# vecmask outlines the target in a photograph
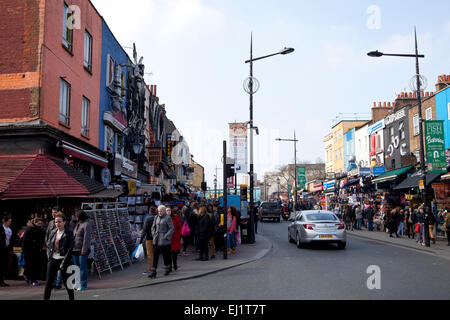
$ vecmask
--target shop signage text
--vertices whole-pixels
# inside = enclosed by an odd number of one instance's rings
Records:
[[[447,166],[445,144],[445,140],[443,122],[441,119],[436,121],[425,121],[425,133],[426,155],[426,161],[428,165],[428,172],[437,172],[447,173]]]

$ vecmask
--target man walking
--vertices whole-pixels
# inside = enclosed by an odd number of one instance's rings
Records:
[[[142,274],[146,275],[150,274],[153,266],[153,261],[154,249],[152,231],[153,222],[154,222],[156,216],[156,212],[155,211],[151,209],[149,213],[149,216],[145,220],[143,229],[141,233],[140,243],[144,245],[144,239],[146,239],[145,241],[145,245],[148,263],[148,273],[147,271]]]
[[[368,231],[373,231],[373,219],[375,215],[375,211],[373,207],[373,204],[371,203],[366,210],[366,216],[368,223]]]

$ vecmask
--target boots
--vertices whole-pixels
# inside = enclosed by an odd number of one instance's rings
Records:
[[[233,249],[232,250],[232,254],[236,254],[236,250],[238,249],[235,248]]]
[[[230,248],[227,249],[227,254],[230,255],[231,255],[232,252]]]
[[[152,269],[149,275],[148,274],[148,278],[156,278],[156,275],[157,273],[155,269]]]
[[[171,268],[169,267],[165,267],[165,271],[166,270],[164,274],[164,276],[168,276],[171,272]]]

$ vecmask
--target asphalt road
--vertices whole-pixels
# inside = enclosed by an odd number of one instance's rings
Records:
[[[366,300],[389,299],[450,299],[450,261],[417,251],[349,237],[347,249],[339,251],[335,245],[316,245],[300,250],[293,244],[288,243],[287,236],[288,222],[276,223],[268,222],[259,224],[260,233],[274,241],[274,248],[265,258],[253,263],[201,278],[129,290],[99,291],[80,296],[86,299],[139,300],[145,299],[158,300],[274,300],[312,300],[319,299],[346,300],[361,299]],[[367,273],[368,266],[378,266],[380,271],[380,289],[369,290],[367,280],[372,274]]]

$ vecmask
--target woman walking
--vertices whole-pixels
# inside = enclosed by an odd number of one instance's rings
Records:
[[[217,230],[217,226],[219,223],[216,218],[213,211],[209,212],[208,211],[208,215],[210,220],[210,237],[208,241],[211,249],[211,254],[210,259],[215,259],[215,251],[216,253],[215,246],[215,237]]]
[[[356,224],[356,228],[357,230],[361,230],[362,226],[362,211],[360,205],[356,205],[355,212]]]
[[[405,217],[406,223],[406,229],[408,238],[410,238],[414,239],[415,237],[414,231],[414,227],[416,222],[415,218],[417,217],[414,215],[411,207],[406,207],[406,213]]]
[[[227,217],[227,251],[228,255],[231,255],[231,253],[235,254],[236,252],[236,246],[237,248],[235,237],[236,239],[237,222],[237,211],[236,207],[233,206],[228,208]]]
[[[171,243],[171,239],[174,232],[174,226],[171,218],[167,215],[165,206],[162,205],[158,207],[158,215],[155,219],[152,228],[152,233],[154,244],[154,252],[153,267],[149,276],[149,278],[156,278],[157,270],[159,259],[161,253],[163,257],[165,271],[164,275],[166,276],[170,274],[170,266],[171,262],[170,257]]]
[[[25,262],[25,269],[24,274],[26,278],[27,283],[36,286],[40,285],[37,280],[40,278],[42,269],[42,252],[44,247],[45,237],[45,233],[42,227],[42,220],[39,218],[35,218],[31,221],[31,225],[27,227],[25,233],[23,237],[23,242],[22,251],[24,256]]]
[[[174,232],[172,236],[171,243],[171,259],[170,272],[172,272],[172,267],[176,272],[178,268],[177,259],[178,255],[182,247],[181,244],[181,221],[177,211],[169,208],[167,208],[168,212],[168,214],[171,218],[174,226]]]
[[[446,233],[448,241],[448,246],[450,246],[450,214],[447,210],[446,212],[447,212],[445,217],[444,220],[444,224],[443,229]]]
[[[74,238],[73,259],[73,263],[79,267],[81,272],[81,287],[75,289],[79,291],[87,290],[88,274],[88,259],[90,252],[91,241],[92,233],[92,229],[91,225],[89,221],[89,216],[82,210],[78,210],[75,214],[77,218],[77,223],[74,229]],[[68,228],[71,232],[70,228]]]
[[[74,300],[74,290],[69,287],[67,269],[72,262],[72,252],[74,244],[74,238],[72,232],[65,228],[65,219],[63,215],[59,214],[55,217],[55,224],[56,228],[50,233],[46,244],[47,248],[48,263],[47,270],[47,279],[44,296],[44,300],[48,300],[50,299],[53,283],[57,275],[58,271],[61,271],[63,281],[69,296],[69,300]]]
[[[195,260],[206,261],[208,260],[208,242],[211,236],[211,232],[210,219],[208,214],[207,213],[207,208],[205,207],[201,207],[199,211],[199,217],[198,232],[200,251],[200,257]]]

